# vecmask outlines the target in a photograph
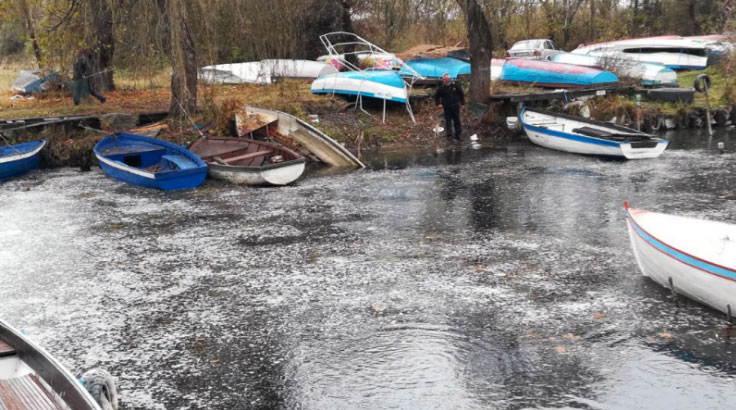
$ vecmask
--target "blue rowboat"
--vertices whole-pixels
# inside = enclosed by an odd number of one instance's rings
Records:
[[[408,102],[408,91],[405,82],[397,72],[381,70],[366,70],[362,71],[353,71],[324,75],[317,78],[311,85],[311,92],[315,94],[332,94],[369,97],[379,99],[404,103]]]
[[[399,74],[404,75],[411,76],[417,73],[424,77],[427,81],[440,82],[444,73],[448,73],[453,80],[471,75],[471,64],[455,58],[448,57],[436,59],[426,58],[414,59],[407,61],[406,65],[415,71],[412,72],[403,66]]]
[[[95,145],[94,152],[103,171],[112,178],[137,186],[170,190],[194,188],[202,184],[207,174],[207,165],[197,156],[181,146],[171,143],[156,139],[128,133],[118,133],[106,137]]]
[[[525,83],[541,87],[568,88],[585,88],[613,86],[618,84],[618,77],[610,72],[595,68],[537,60],[521,59],[506,59],[500,78],[501,81],[515,83]]]
[[[23,143],[0,147],[0,181],[8,179],[39,168],[40,164],[40,152],[46,144],[45,140]]]
[[[534,143],[544,147],[572,153],[633,159],[655,158],[662,154],[667,146],[669,141],[628,128],[612,124],[526,107],[519,114],[520,121],[529,139]]]

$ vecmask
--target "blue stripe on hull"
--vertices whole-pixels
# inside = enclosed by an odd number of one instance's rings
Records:
[[[28,158],[0,164],[0,181],[2,181],[28,172],[40,168],[40,152]]]
[[[730,270],[695,258],[685,254],[667,245],[653,237],[640,228],[627,211],[627,215],[633,223],[631,225],[638,234],[649,244],[655,248],[680,262],[697,268],[711,274],[735,281],[736,281],[736,271]]]
[[[349,95],[353,95],[357,96],[359,94],[365,97],[380,99],[384,99],[388,101],[393,101],[402,103],[406,103],[408,101],[404,98],[394,97],[388,99],[376,96],[374,93],[363,91],[359,93],[356,91],[349,90],[331,89],[320,89],[310,91],[314,94],[328,94]]]

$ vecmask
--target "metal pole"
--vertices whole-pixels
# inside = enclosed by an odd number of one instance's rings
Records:
[[[706,119],[709,136],[712,136],[713,134],[711,120],[710,108],[708,87],[705,87],[706,105]]]

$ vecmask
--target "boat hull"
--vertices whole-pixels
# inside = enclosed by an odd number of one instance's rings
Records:
[[[592,121],[586,121],[582,119],[570,120],[566,118],[560,123],[544,122],[543,126],[534,124],[549,115],[531,111],[525,108],[520,115],[520,121],[528,137],[534,144],[544,147],[561,151],[578,154],[615,157],[629,159],[640,159],[655,158],[661,155],[667,147],[669,140],[656,139],[656,145],[650,147],[642,148],[635,142],[622,142],[576,134],[568,131],[577,127],[596,124]],[[629,130],[617,126],[616,131]],[[600,129],[605,129],[605,125],[599,125]],[[534,118],[534,114],[542,117]]]
[[[627,209],[627,223],[632,249],[639,267],[643,275],[668,288],[672,285],[676,292],[715,309],[727,313],[736,314],[736,270],[716,264],[677,248],[669,243],[668,238],[656,237],[654,233],[649,231],[644,223],[636,221],[647,211]],[[691,218],[671,217],[670,223],[676,224],[680,221]],[[718,232],[718,225],[728,227],[729,225],[710,222],[714,225],[710,232]],[[687,229],[682,229],[679,235],[688,235]],[[736,232],[736,227],[731,226],[730,230],[732,234]],[[690,239],[696,240],[700,238],[694,237]]]
[[[677,75],[674,70],[660,64],[641,62],[629,59],[618,59],[589,55],[566,53],[559,53],[552,58],[554,62],[599,68],[604,67],[613,71],[623,76],[640,80],[642,85],[646,86],[673,85],[677,85]]]
[[[542,87],[569,88],[586,88],[618,85],[618,79],[613,73],[595,68],[568,64],[556,63],[545,61],[521,59],[507,59],[503,67],[500,78],[501,81],[512,83],[524,83]]]
[[[165,190],[174,190],[195,188],[203,183],[207,174],[207,165],[197,156],[179,145],[155,139],[132,134],[122,133],[107,137],[95,145],[94,152],[96,157],[103,172],[113,179],[137,186]],[[161,152],[154,153],[148,152],[130,152],[131,156],[137,156],[142,157],[144,162],[156,161],[162,157],[162,153],[167,153],[185,157],[189,164],[193,164],[191,168],[170,170],[165,172],[151,172],[141,168],[129,165],[124,160],[106,155],[103,151],[108,147],[114,147],[116,143],[114,138],[127,142],[129,141],[138,142],[160,147]]]
[[[0,157],[0,181],[2,181],[27,173],[40,167],[40,152],[46,144],[45,139],[31,143],[17,144],[10,147],[4,147],[5,150],[13,150],[13,147],[24,147],[21,152],[6,156]]]
[[[311,88],[311,92],[315,94],[334,94],[352,96],[360,96],[404,103],[408,102],[408,91],[403,81],[398,73],[390,71],[364,71],[360,72],[346,72],[322,76],[313,81]]]
[[[284,165],[267,169],[259,169],[255,168],[251,169],[244,167],[236,167],[214,164],[209,165],[208,173],[213,178],[227,181],[234,184],[243,185],[268,185],[281,186],[290,184],[297,180],[303,173],[305,168],[305,161],[293,163],[288,163]]]

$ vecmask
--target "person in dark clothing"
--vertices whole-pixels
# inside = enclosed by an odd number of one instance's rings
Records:
[[[102,103],[106,102],[106,98],[95,91],[93,83],[90,78],[93,76],[93,71],[91,62],[89,58],[89,53],[84,50],[78,50],[77,57],[73,67],[73,87],[72,92],[74,105],[78,105],[80,102],[88,100],[90,95],[92,95]]]
[[[452,81],[449,74],[445,73],[442,78],[442,83],[437,89],[434,96],[435,102],[439,108],[444,110],[445,125],[446,131],[446,137],[458,140],[461,138],[462,129],[460,116],[461,108],[465,103],[464,94],[461,86]]]

